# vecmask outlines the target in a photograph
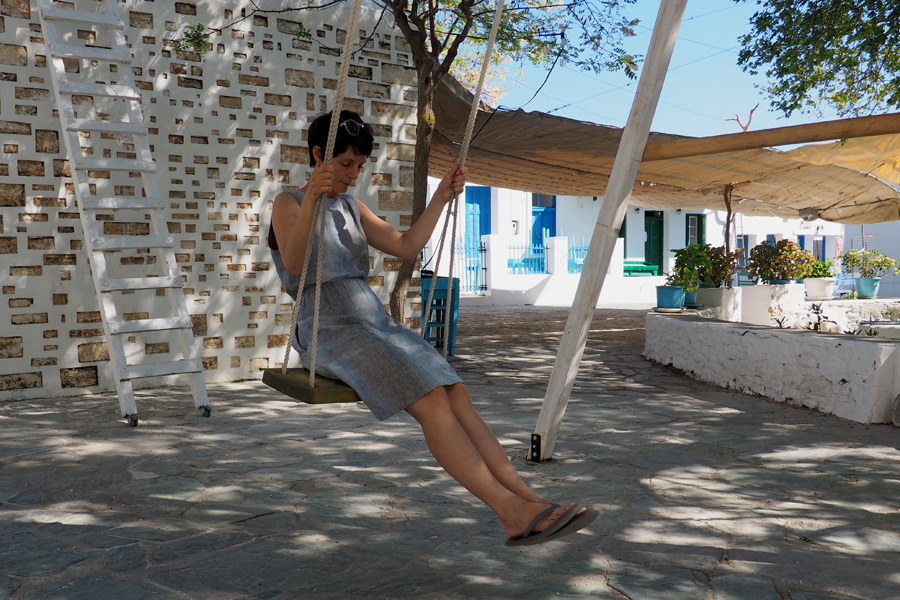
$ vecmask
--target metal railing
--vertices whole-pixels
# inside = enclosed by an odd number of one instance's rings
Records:
[[[547,272],[546,267],[546,247],[542,244],[516,244],[508,246],[508,256],[507,265],[510,273],[515,274],[542,274]]]
[[[486,247],[484,243],[476,240],[459,238],[456,247],[454,270],[454,277],[459,277],[460,292],[482,294],[487,290],[486,279],[487,268],[486,257]]]
[[[582,273],[584,264],[588,249],[588,245],[584,243],[584,238],[582,237],[579,243],[576,244],[574,238],[570,237],[568,239],[568,272],[573,274]]]
[[[486,245],[481,240],[458,238],[454,250],[453,277],[459,280],[459,291],[465,293],[485,294],[487,287],[487,274]],[[423,270],[433,270],[437,259],[437,251],[428,244],[423,249]],[[447,260],[450,250],[449,243],[445,247],[439,276],[446,276],[448,269]]]
[[[877,234],[866,234],[864,235],[851,237],[848,241],[847,249],[874,250],[878,250],[878,238]]]

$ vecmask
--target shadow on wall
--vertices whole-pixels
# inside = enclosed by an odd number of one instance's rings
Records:
[[[342,5],[298,15],[256,15],[211,40],[212,48],[204,56],[172,50],[170,42],[191,25],[232,22],[233,9],[207,3],[178,2],[175,7],[146,3],[123,8],[127,37],[134,49],[133,78],[143,97],[141,102],[165,207],[161,229],[175,238],[174,261],[184,281],[184,291],[207,381],[256,379],[260,369],[282,362],[290,304],[272,268],[264,240],[270,202],[278,192],[304,185],[308,154],[303,131],[310,117],[327,109],[334,95],[330,85],[340,58],[326,51],[339,45],[337,27],[350,7]],[[36,10],[26,2],[4,2],[4,24],[0,42],[16,59],[3,69],[16,76],[16,101],[0,103],[0,121],[13,124],[16,152],[8,168],[19,176],[16,183],[0,183],[0,255],[10,278],[1,291],[9,301],[0,304],[0,335],[0,400],[80,394],[113,389],[112,373],[66,159],[53,111],[56,107],[44,59],[47,51],[39,38],[23,34],[40,26]],[[374,123],[379,150],[367,178],[355,191],[392,224],[399,226],[411,193],[401,182],[400,169],[411,167],[413,140],[407,139],[404,124],[415,108],[404,96],[410,85],[410,60],[398,32],[381,24],[370,41],[379,51],[354,68],[346,104]],[[164,334],[147,334],[127,343],[128,353],[144,360],[165,360],[181,354]],[[96,155],[114,157],[134,149],[128,140],[95,136]],[[156,314],[161,298],[136,295],[125,300],[127,312]],[[111,213],[102,215],[104,227],[148,228],[145,214],[129,214],[118,222]],[[148,252],[136,252],[125,258],[137,269],[150,265]],[[292,33],[302,23],[314,31],[316,41],[299,40]],[[138,386],[169,386],[182,378],[139,380]],[[82,99],[74,106],[79,115],[94,105]],[[117,182],[123,195],[137,180]],[[258,6],[281,9],[281,3],[265,0]]]

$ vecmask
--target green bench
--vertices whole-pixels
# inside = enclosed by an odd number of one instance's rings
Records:
[[[642,261],[632,261],[626,260],[624,263],[624,276],[654,276],[659,274],[660,266]]]

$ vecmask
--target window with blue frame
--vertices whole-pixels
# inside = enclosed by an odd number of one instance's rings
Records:
[[[737,242],[737,249],[742,251],[742,258],[739,259],[739,268],[745,269],[747,265],[748,254],[749,250],[748,246],[749,242],[749,235],[738,235],[736,240]]]

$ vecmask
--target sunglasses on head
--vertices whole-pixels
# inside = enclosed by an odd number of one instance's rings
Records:
[[[350,119],[344,121],[339,124],[339,127],[343,127],[344,129],[350,136],[355,137],[359,136],[361,132],[365,131],[370,135],[374,137],[374,130],[371,124],[359,122],[355,120]]]

